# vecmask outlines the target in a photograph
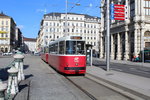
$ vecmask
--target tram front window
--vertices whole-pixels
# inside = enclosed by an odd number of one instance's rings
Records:
[[[83,41],[77,41],[77,54],[85,54],[84,50],[84,46],[85,42]]]
[[[84,47],[85,45],[84,46],[85,42],[83,41],[66,41],[66,54],[85,54],[84,48],[86,47]]]
[[[76,44],[76,41],[66,41],[66,54],[75,54],[75,52],[76,46],[75,48]]]

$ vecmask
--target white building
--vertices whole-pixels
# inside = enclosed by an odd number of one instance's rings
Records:
[[[65,36],[66,35],[77,35],[82,36],[83,40],[84,38],[86,42],[86,44],[90,44],[93,45],[93,49],[96,49],[94,50],[99,51],[99,41],[100,23],[100,18],[88,15],[72,13],[68,13],[67,16],[67,26],[66,23],[66,17],[65,13],[48,13],[50,14],[45,14],[44,17],[41,22],[41,27],[39,33],[38,32],[37,49],[38,49],[43,46],[45,46],[49,44],[49,42],[61,37]],[[67,33],[66,31],[67,29]]]
[[[111,59],[124,60],[130,60],[134,57],[132,56],[137,56],[141,53],[139,52],[145,49],[150,47],[150,1],[148,0],[109,0],[115,4],[123,4],[127,6],[127,19],[124,21],[111,21],[110,31],[111,41],[110,40],[111,46],[111,55]],[[102,7],[101,20],[102,18],[101,27],[102,27],[100,37],[100,58],[104,58],[106,57],[105,54],[105,44],[106,28],[104,27],[105,25],[106,16],[105,3],[106,0],[102,0]]]
[[[24,52],[31,52],[29,53],[33,52],[36,52],[36,39],[34,38],[24,38],[26,37],[23,38],[24,44]]]

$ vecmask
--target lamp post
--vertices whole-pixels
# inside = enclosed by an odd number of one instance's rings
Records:
[[[110,6],[110,0],[107,0],[107,13],[106,11],[107,18],[106,23],[107,21],[107,28],[106,41],[107,44],[106,45],[107,52],[106,53],[106,65],[107,69],[105,70],[109,71],[110,65],[110,8],[109,10]]]

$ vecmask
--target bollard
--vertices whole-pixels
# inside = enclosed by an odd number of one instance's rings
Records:
[[[15,94],[19,91],[18,88],[18,80],[17,79],[18,69],[14,68],[16,67],[11,67],[8,71],[9,75],[8,82],[7,93],[10,94],[14,95]]]
[[[20,81],[25,79],[23,71],[23,62],[24,56],[21,54],[15,54],[14,56],[15,62],[15,66],[18,70],[18,80],[20,83]]]
[[[7,84],[5,83],[0,82],[0,100],[6,100],[4,99],[5,97],[4,93],[5,94],[6,87],[7,89]]]

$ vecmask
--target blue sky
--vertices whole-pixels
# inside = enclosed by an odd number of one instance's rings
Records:
[[[21,30],[24,36],[30,38],[36,38],[39,30],[40,24],[41,19],[42,19],[44,14],[44,10],[47,12],[45,13],[58,12],[65,12],[65,0],[0,0],[0,11],[3,11],[3,13],[13,18],[15,21],[18,27],[20,27]],[[98,8],[100,4],[100,0],[68,0],[68,11],[75,13],[86,14],[88,14],[94,16],[100,16],[100,9]],[[74,3],[80,3],[80,6],[76,6],[72,9],[71,9],[74,5]]]

